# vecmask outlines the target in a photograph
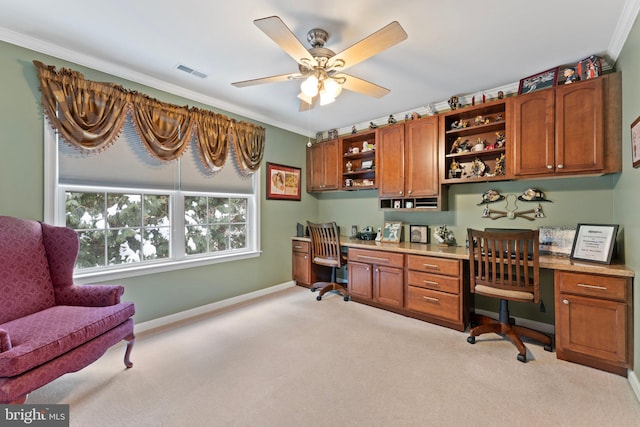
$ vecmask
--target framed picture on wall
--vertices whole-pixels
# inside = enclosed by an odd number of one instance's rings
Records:
[[[267,199],[295,200],[300,202],[301,198],[301,169],[299,168],[272,163],[267,162],[267,169],[266,173],[267,183]]]
[[[640,165],[640,116],[631,124],[631,137],[632,155],[633,167],[637,169]]]

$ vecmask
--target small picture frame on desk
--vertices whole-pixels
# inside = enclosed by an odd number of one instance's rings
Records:
[[[631,124],[631,139],[632,157],[633,167],[636,168],[640,167],[640,116]]]
[[[401,241],[402,233],[402,222],[395,222],[385,221],[383,230],[382,239],[383,242],[396,242],[396,243]]]
[[[429,234],[427,225],[410,225],[410,243],[418,243],[425,244],[429,243]]]
[[[570,259],[606,264],[610,264],[614,250],[615,242],[618,230],[618,225],[600,224],[578,224],[576,230],[575,236],[570,256]]]

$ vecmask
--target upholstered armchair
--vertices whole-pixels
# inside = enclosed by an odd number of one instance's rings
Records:
[[[131,368],[130,353],[134,342],[133,319],[135,308],[133,303],[119,301],[125,289],[118,285],[74,285],[73,272],[79,246],[78,236],[74,230],[29,220],[0,216],[0,403],[24,403],[30,392],[67,373],[80,370],[101,357],[108,348],[123,340],[128,342],[124,359],[126,368]]]

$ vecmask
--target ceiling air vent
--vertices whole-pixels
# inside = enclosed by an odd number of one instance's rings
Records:
[[[201,78],[205,78],[208,76],[207,75],[203,73],[193,69],[185,65],[181,64],[177,65],[177,69]]]

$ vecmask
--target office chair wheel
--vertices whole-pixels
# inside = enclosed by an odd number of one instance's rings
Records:
[[[553,350],[553,349],[552,345],[544,345],[544,350],[550,352],[554,351]]]
[[[317,301],[321,301],[322,297],[323,296],[318,295],[316,298]]]
[[[315,288],[313,287],[309,290],[313,293],[314,293],[316,292],[318,288]]]
[[[527,359],[526,360],[526,355],[518,354],[517,359],[521,362],[526,363]]]
[[[475,344],[476,342],[476,340],[474,336],[470,336],[467,338],[467,342],[471,344]]]
[[[346,303],[347,302],[350,300],[350,297],[348,296],[344,296],[343,299]]]

